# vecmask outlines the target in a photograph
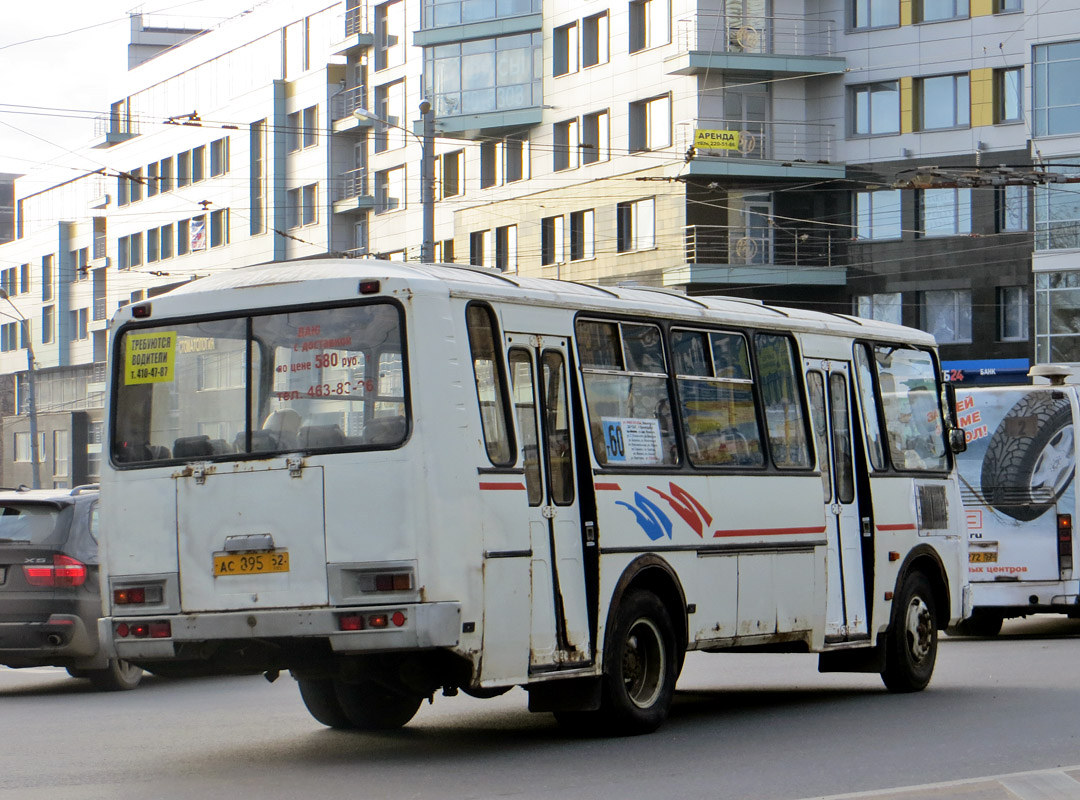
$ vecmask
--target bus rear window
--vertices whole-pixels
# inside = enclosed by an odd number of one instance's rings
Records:
[[[407,433],[404,361],[400,314],[395,305],[381,304],[280,313],[131,330],[122,335],[117,345],[116,410],[112,451],[115,462],[127,464],[165,460],[207,459],[287,451],[400,446]]]

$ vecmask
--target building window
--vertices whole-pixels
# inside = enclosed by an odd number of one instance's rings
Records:
[[[1080,248],[1080,184],[1068,183],[1035,187],[1035,251]],[[1076,159],[1056,159],[1053,171],[1075,178],[1080,177],[1080,165],[1076,165]]]
[[[633,53],[668,43],[670,39],[670,19],[669,0],[632,0],[629,4],[629,52]]]
[[[205,170],[206,146],[204,145],[192,149],[191,154],[191,169],[192,183],[200,182],[205,179]]]
[[[1030,230],[1028,208],[1028,187],[1020,185],[1008,185],[997,189],[995,196],[997,224],[997,232],[1005,232],[1025,231]]]
[[[872,240],[897,239],[902,237],[901,190],[881,190],[870,192],[855,192],[855,203],[856,231],[858,239]]]
[[[1018,67],[995,69],[993,73],[994,108],[993,112],[995,124],[1023,121],[1023,67]]]
[[[31,444],[31,438],[29,432],[15,432],[14,437],[14,461],[28,463],[32,461]],[[38,432],[38,462],[42,464],[45,460],[45,432]]]
[[[920,228],[923,236],[942,236],[966,234],[971,233],[971,189],[926,189],[920,191]]]
[[[88,279],[89,275],[89,268],[90,252],[88,247],[83,247],[71,252],[73,272],[72,280],[76,282]],[[9,293],[13,294],[16,292],[12,291]]]
[[[267,164],[265,153],[266,119],[254,122],[250,125],[249,136],[249,189],[250,203],[249,234],[253,236],[266,232],[265,212],[266,204],[266,170]]]
[[[0,273],[0,289],[10,296],[16,295],[16,286],[17,272],[15,267],[4,269]]]
[[[469,264],[475,266],[492,266],[489,262],[493,255],[492,230],[475,231],[470,234],[470,257]]]
[[[47,254],[41,258],[42,288],[42,300],[47,301],[52,299],[53,295],[54,268],[54,254]],[[139,238],[139,245],[141,249],[141,234],[138,234]]]
[[[852,7],[853,16],[852,23],[853,28],[867,28],[899,26],[899,0],[854,0]]]
[[[617,205],[617,252],[629,252],[653,248],[655,244],[655,198],[647,198],[642,200],[622,202]]]
[[[1035,309],[1036,363],[1080,363],[1080,271],[1035,272]]]
[[[564,217],[560,215],[543,218],[541,222],[541,264],[545,266],[563,263],[564,259]]]
[[[293,228],[315,224],[317,220],[317,183],[289,190],[287,199],[288,221],[288,227]],[[215,246],[213,240],[213,228],[211,234],[211,246]]]
[[[553,124],[553,171],[559,171],[577,168],[579,152],[578,131],[578,123],[577,118]]]
[[[193,252],[206,250],[206,215],[199,215],[190,219],[190,250]],[[133,298],[132,302],[135,302]]]
[[[211,143],[210,158],[210,172],[212,178],[226,174],[229,170],[229,137],[224,137]]]
[[[851,91],[853,118],[853,134],[867,136],[894,134],[900,131],[900,95],[898,81],[889,81],[854,87]]]
[[[902,311],[901,292],[881,293],[866,295],[859,295],[854,298],[855,315],[862,318],[883,321],[902,325]]]
[[[174,253],[174,229],[172,224],[160,227],[160,258],[164,260],[172,257]]]
[[[169,157],[161,160],[160,164],[159,177],[160,191],[165,192],[171,191],[174,187],[173,164],[173,158]]]
[[[177,222],[177,255],[184,255],[190,253],[190,220],[186,219]]]
[[[969,5],[968,0],[921,0],[918,5],[919,11],[918,18],[921,22],[926,22],[965,18],[969,15]]]
[[[970,79],[968,73],[941,76],[919,79],[916,83],[917,101],[919,105],[920,130],[930,130],[962,127],[970,125]]]
[[[959,343],[971,341],[971,290],[941,290],[939,291],[925,291],[920,293],[920,328],[934,335],[938,343]]]
[[[668,94],[657,98],[631,103],[629,107],[629,146],[630,152],[657,150],[671,146],[671,99]]]
[[[402,166],[376,172],[375,186],[376,190],[376,213],[384,213],[396,210],[405,206],[405,167]]]
[[[519,181],[530,176],[528,156],[529,152],[527,133],[516,136],[509,137],[503,141],[504,167],[504,176],[507,183]]]
[[[286,122],[287,132],[286,139],[288,152],[294,152],[299,151],[302,147],[302,125],[301,112],[297,111],[287,115]]]
[[[229,214],[228,209],[220,209],[210,213],[210,247],[222,246],[229,243]],[[316,184],[303,187],[304,225],[313,224],[316,220]]]
[[[582,163],[589,164],[608,160],[610,156],[609,143],[609,112],[605,110],[585,115],[582,119],[581,134],[582,138],[581,146]]]
[[[0,324],[0,351],[7,352],[15,350],[19,348],[18,335],[18,329],[19,323],[14,322]]]
[[[535,32],[425,48],[425,95],[434,100],[436,116],[446,117],[523,108],[537,108],[543,104],[543,34]]]
[[[68,476],[70,467],[70,455],[69,430],[53,430],[53,475],[58,478]]]
[[[480,182],[481,188],[488,188],[497,185],[499,181],[499,150],[498,143],[493,141],[483,141],[480,148]]]
[[[998,337],[999,341],[1022,341],[1028,339],[1028,296],[1027,287],[1022,286],[997,287]]]
[[[147,263],[153,263],[159,260],[159,232],[156,227],[147,231],[146,235],[147,257]]]
[[[577,22],[555,28],[553,35],[553,76],[560,76],[578,71],[577,34]]]
[[[1080,41],[1034,46],[1033,106],[1034,136],[1049,136],[1080,132],[1080,83],[1075,76],[1080,73]]]
[[[1006,13],[1019,12],[1023,10],[1023,0],[995,0],[994,7],[994,13]]]
[[[517,272],[517,225],[508,225],[495,228],[495,267],[504,272]]]
[[[53,342],[54,332],[54,315],[55,307],[51,305],[42,307],[42,328],[41,333],[42,343],[47,344]]]
[[[302,143],[304,148],[312,147],[318,145],[318,132],[319,134],[317,106],[311,106],[303,110],[303,138]]]
[[[609,54],[608,11],[586,17],[582,22],[582,39],[581,52],[582,66],[586,68],[609,62]]]
[[[463,193],[464,185],[464,150],[459,150],[444,154],[439,157],[439,168],[437,172],[440,178],[440,197],[445,198],[458,196]]]
[[[570,260],[575,261],[591,259],[594,257],[594,211],[590,209],[570,213]]]
[[[375,87],[375,115],[384,122],[377,123],[374,140],[375,152],[379,153],[403,147],[405,143],[405,130],[403,129],[405,116],[405,88],[404,79]]]
[[[176,180],[178,189],[188,186],[192,181],[192,177],[191,166],[192,162],[191,157],[191,150],[179,153],[176,158]]]
[[[146,181],[141,167],[131,171],[129,185],[129,194],[130,202],[137,202],[143,200],[143,192]]]
[[[152,197],[158,194],[160,188],[159,179],[159,165],[155,162],[147,166],[147,197]]]
[[[405,12],[403,0],[395,0],[375,6],[375,67],[377,71],[403,64],[405,59]]]
[[[20,265],[19,288],[19,293],[29,293],[31,290],[31,282],[30,263],[24,263]]]
[[[89,309],[87,308],[69,310],[69,320],[71,329],[70,334],[71,340],[76,341],[85,340],[89,338],[88,329]]]

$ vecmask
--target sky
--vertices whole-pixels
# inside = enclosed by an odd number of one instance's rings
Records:
[[[119,97],[127,62],[127,46],[130,36],[129,11],[153,15],[157,22],[180,26],[211,25],[256,4],[259,0],[152,0],[139,4],[125,0],[2,0],[0,35],[0,173],[26,174],[41,164],[71,164],[70,151],[86,145],[94,136],[94,117],[107,113],[111,102]]]

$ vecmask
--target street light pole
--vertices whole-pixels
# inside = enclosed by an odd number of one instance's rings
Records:
[[[35,358],[32,346],[32,338],[29,323],[11,299],[6,290],[0,288],[0,299],[6,300],[18,317],[20,324],[20,328],[27,348],[27,403],[30,433],[30,448],[32,475],[32,489],[41,489],[40,478],[38,432],[35,390],[35,374],[34,370]]]
[[[392,122],[362,108],[354,109],[352,113],[355,118],[371,120],[387,126],[398,128],[412,135],[421,144],[421,194],[422,216],[422,238],[420,258],[421,263],[433,263],[435,251],[434,242],[435,170],[435,125],[434,110],[429,101],[423,100],[419,107],[421,113],[423,135],[419,136],[410,128]]]

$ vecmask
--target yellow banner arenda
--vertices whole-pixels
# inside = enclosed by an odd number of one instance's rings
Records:
[[[695,129],[694,147],[698,149],[712,149],[739,150],[740,131]]]

